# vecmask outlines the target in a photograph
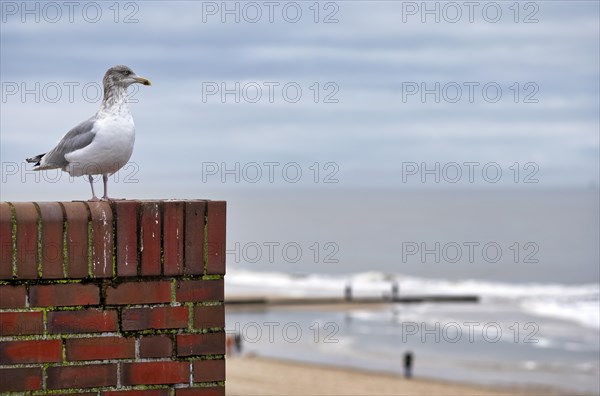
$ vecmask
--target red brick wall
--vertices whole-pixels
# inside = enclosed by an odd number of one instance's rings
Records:
[[[225,342],[223,301],[225,265],[225,201],[144,201],[94,202],[0,203],[0,393],[29,392],[33,394],[149,395],[223,395],[225,376]]]

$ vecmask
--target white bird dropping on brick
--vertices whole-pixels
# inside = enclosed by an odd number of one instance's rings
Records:
[[[76,126],[67,133],[54,148],[46,153],[26,159],[27,162],[35,163],[34,170],[61,169],[67,172],[72,176],[88,176],[92,191],[91,201],[99,201],[94,192],[93,175],[102,175],[104,187],[103,200],[108,200],[107,189],[108,177],[116,172],[128,162],[132,154],[135,138],[135,127],[127,99],[127,88],[134,83],[146,85],[152,85],[148,79],[137,76],[135,72],[125,65],[118,65],[108,69],[103,79],[104,95],[100,108],[94,116]]]

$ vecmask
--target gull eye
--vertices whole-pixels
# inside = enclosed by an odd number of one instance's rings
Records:
[[[128,70],[126,70],[122,73],[127,76],[131,74],[132,73]]]

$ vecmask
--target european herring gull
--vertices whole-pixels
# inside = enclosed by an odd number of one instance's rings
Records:
[[[91,201],[99,201],[94,192],[93,175],[102,175],[104,187],[104,193],[101,200],[108,200],[107,189],[108,177],[116,172],[126,164],[130,158],[132,153],[135,139],[135,127],[127,99],[127,88],[134,83],[146,85],[151,85],[149,80],[139,76],[129,67],[122,65],[118,65],[108,69],[103,79],[104,95],[100,108],[96,114],[87,120],[82,122],[70,130],[53,149],[46,153],[25,159],[30,163],[35,163],[33,170],[61,169],[73,176],[88,176],[92,191]]]

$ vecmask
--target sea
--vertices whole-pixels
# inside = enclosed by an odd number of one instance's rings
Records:
[[[456,190],[391,190],[377,189],[259,191],[228,194],[228,224],[226,297],[259,296],[316,297],[371,296],[478,295],[479,302],[445,303],[392,303],[348,309],[304,307],[296,308],[227,309],[226,332],[243,335],[243,353],[289,360],[348,367],[402,375],[404,353],[411,352],[414,357],[414,376],[509,388],[532,388],[575,394],[600,394],[600,310],[599,193],[594,188],[586,190],[518,189]]]

